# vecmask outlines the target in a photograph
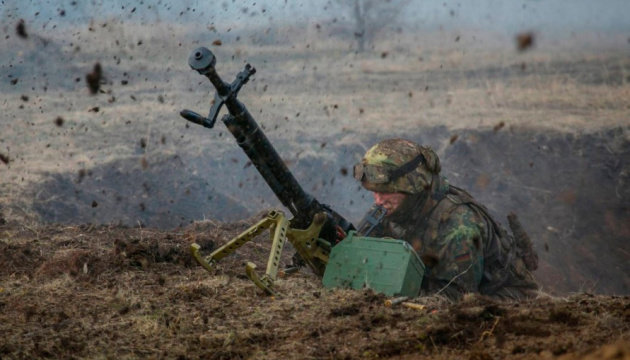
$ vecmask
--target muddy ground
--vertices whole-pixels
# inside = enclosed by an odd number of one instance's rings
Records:
[[[52,225],[31,228],[11,222],[0,227],[4,240],[0,245],[0,308],[1,358],[106,358],[251,359],[367,359],[375,358],[430,359],[499,359],[503,358],[630,359],[630,297],[597,295],[585,293],[559,298],[541,294],[540,298],[520,303],[498,302],[479,296],[467,296],[461,303],[451,304],[440,298],[421,298],[413,301],[426,306],[422,311],[399,305],[385,307],[385,296],[368,291],[330,290],[322,288],[320,280],[305,271],[282,278],[276,284],[281,296],[273,298],[264,295],[245,277],[244,263],[249,260],[264,265],[270,243],[261,237],[234,256],[227,258],[210,274],[193,263],[188,253],[188,244],[195,240],[207,251],[246,228],[248,221],[229,224],[200,222],[175,231],[168,231],[110,226],[74,226]]]

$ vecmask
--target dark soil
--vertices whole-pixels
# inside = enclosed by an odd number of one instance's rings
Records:
[[[0,358],[98,358],[311,359],[430,358],[499,359],[503,358],[630,359],[630,297],[578,294],[563,298],[545,296],[521,303],[499,302],[480,296],[468,296],[461,303],[452,304],[441,298],[420,298],[412,301],[426,306],[420,311],[400,305],[384,307],[385,297],[370,291],[330,290],[322,288],[320,280],[305,271],[278,279],[277,286],[280,296],[273,298],[265,296],[245,276],[244,265],[249,259],[262,267],[266,261],[270,241],[261,236],[218,264],[211,274],[194,264],[188,252],[189,243],[198,242],[206,253],[243,230],[258,218],[231,224],[207,222],[198,223],[173,231],[107,226],[73,226],[55,225],[32,227],[10,222],[0,227]],[[291,251],[285,251],[283,262],[287,262]]]
[[[134,158],[114,161],[99,167],[81,170],[75,174],[54,174],[45,182],[37,186],[39,190],[34,197],[34,210],[47,222],[78,224],[86,223],[103,224],[113,223],[128,226],[148,226],[162,228],[172,228],[189,224],[195,219],[210,218],[221,221],[229,219],[241,219],[250,215],[245,208],[228,195],[214,188],[209,180],[187,172],[181,159],[177,156],[153,158],[140,155]]]

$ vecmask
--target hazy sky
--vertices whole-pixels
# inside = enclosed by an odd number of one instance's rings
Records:
[[[350,21],[351,6],[343,6],[342,2],[350,3],[355,0],[258,0],[246,1],[226,0],[218,1],[196,0],[141,0],[131,1],[109,0],[2,0],[2,20],[9,18],[22,18],[38,25],[47,23],[60,25],[108,17],[115,17],[123,20],[152,22],[158,20],[179,23],[198,23],[205,26],[209,24],[238,23],[244,27],[248,25],[264,26],[286,22],[299,23],[314,21],[328,22],[335,21]],[[407,26],[435,27],[440,25],[444,28],[469,27],[480,29],[514,31],[529,28],[542,31],[547,30],[574,32],[585,30],[608,31],[630,31],[630,0],[522,0],[518,1],[500,0],[471,0],[461,1],[409,0],[405,1],[389,0],[393,3],[401,2],[406,4],[399,20]]]

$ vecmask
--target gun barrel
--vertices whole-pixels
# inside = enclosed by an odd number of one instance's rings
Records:
[[[291,225],[296,228],[306,229],[317,213],[324,211],[327,215],[327,220],[321,230],[320,237],[329,241],[331,245],[335,244],[337,225],[346,232],[355,228],[352,224],[328,207],[320,203],[310,195],[306,193],[289,170],[245,106],[236,98],[240,89],[257,70],[247,64],[244,70],[239,73],[233,83],[229,84],[223,81],[215,70],[216,58],[210,50],[204,47],[200,47],[192,52],[189,57],[189,66],[208,78],[217,91],[208,118],[185,109],[181,114],[189,121],[211,128],[214,124],[221,106],[225,104],[229,112],[222,119],[228,129],[236,139],[238,144],[246,154],[283,205],[291,212],[294,217],[291,221]]]
[[[295,218],[293,225],[305,228],[312,219],[312,214],[313,197],[305,192],[275,150],[262,130],[246,110],[237,115],[226,114],[222,119],[228,129],[233,135],[240,146],[284,206],[288,208]]]

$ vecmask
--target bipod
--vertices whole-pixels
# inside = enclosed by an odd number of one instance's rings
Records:
[[[282,250],[288,239],[305,262],[317,275],[322,276],[326,266],[330,249],[328,243],[318,238],[320,232],[326,218],[326,214],[322,212],[315,215],[314,219],[307,229],[297,229],[290,227],[290,222],[281,210],[272,210],[262,219],[228,242],[204,258],[201,254],[199,245],[195,243],[191,244],[191,252],[196,261],[208,271],[212,272],[213,266],[224,257],[235,252],[239,248],[253,239],[267,229],[269,229],[272,244],[265,274],[261,278],[256,271],[256,264],[247,261],[246,270],[247,277],[269,295],[278,295],[273,288],[277,276]]]

